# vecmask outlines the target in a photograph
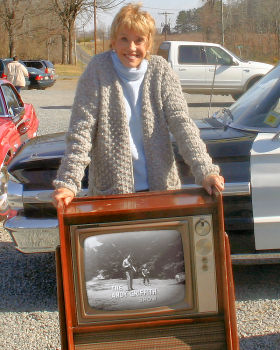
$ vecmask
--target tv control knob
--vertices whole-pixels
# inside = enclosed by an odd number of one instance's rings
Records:
[[[207,264],[203,265],[202,266],[202,270],[204,271],[208,271],[209,268]]]
[[[207,235],[210,231],[211,227],[208,221],[202,218],[196,223],[195,228],[195,230],[198,235],[203,236]]]
[[[207,264],[208,262],[208,258],[204,256],[203,258],[202,256],[202,263]]]
[[[198,254],[203,255],[208,255],[212,250],[212,244],[210,240],[206,239],[200,239],[196,244],[196,250]]]

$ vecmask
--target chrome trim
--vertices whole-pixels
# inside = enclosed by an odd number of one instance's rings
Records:
[[[231,256],[232,264],[235,265],[244,265],[249,264],[247,265],[268,264],[276,264],[280,263],[280,253],[270,253],[272,252],[264,253],[259,253],[255,252],[257,253],[247,254],[232,254]]]
[[[275,223],[279,224],[280,222],[280,216],[266,216],[262,217],[254,217],[254,223],[258,224]]]
[[[3,226],[12,236],[16,244],[16,248],[20,251],[24,253],[49,252],[54,251],[59,244],[59,238],[58,219],[40,219],[34,218],[30,219],[22,216],[16,216],[6,221]]]
[[[26,203],[34,204],[39,203],[37,204],[44,203],[51,203],[52,201],[52,195],[54,190],[35,190],[31,191],[23,191],[22,198],[23,196],[23,202]],[[82,189],[78,194],[77,196],[81,197],[82,196],[86,196],[87,192],[87,190],[86,189]]]
[[[23,185],[12,180],[9,180],[8,187],[8,201],[11,208],[16,210],[23,209],[24,203],[37,204],[48,203],[52,203],[52,196],[53,190],[43,190],[23,191]],[[225,183],[225,188],[223,192],[223,196],[241,196],[250,195],[251,193],[250,182],[243,182],[241,183]],[[201,186],[194,184],[190,184],[186,185],[182,185],[183,190],[184,189],[201,188]],[[84,189],[80,191],[79,196],[85,196],[88,190]]]
[[[6,221],[3,226],[12,236],[17,245],[16,248],[23,253],[27,253],[50,252],[54,251],[59,243],[59,238],[58,219],[47,219],[27,218],[20,216],[16,216]],[[270,264],[280,263],[280,253],[266,252],[268,253],[262,252],[249,254],[231,254],[232,265],[243,265]]]
[[[33,203],[31,204],[40,203],[48,203],[52,202],[52,196],[53,190],[35,190],[33,191],[23,191],[23,202],[26,203]],[[249,182],[245,182],[241,183],[226,183],[225,185],[225,189],[223,192],[223,196],[230,196],[235,195],[237,196],[250,195],[251,191]],[[201,188],[201,186],[193,184],[189,184],[191,185],[183,185],[182,187],[183,189],[194,188]],[[85,189],[80,192],[78,196],[82,196],[86,194],[87,190]]]
[[[222,191],[223,196],[241,196],[250,195],[251,193],[251,189],[250,182],[241,182],[239,183],[225,183],[225,187],[223,193]],[[189,184],[185,185],[186,184],[182,185],[183,190],[184,189],[193,188],[201,188],[201,186],[194,184]]]
[[[34,190],[32,191],[23,191],[23,202],[26,203],[39,203],[37,204],[44,203],[48,203],[52,202],[52,196],[53,190]]]
[[[17,182],[10,179],[8,182],[8,187],[7,191],[8,195],[8,203],[10,208],[16,210],[23,209],[23,186],[22,184]]]
[[[11,114],[2,114],[1,117],[2,119],[2,117],[7,118],[12,118],[15,116]]]
[[[7,229],[12,236],[17,245],[17,249],[25,253],[44,252],[54,251],[59,242],[58,221],[56,218],[29,218],[22,216],[17,216],[7,220],[4,224],[4,228]],[[9,204],[12,209],[22,209],[25,202],[34,204],[39,203],[50,203],[52,200],[52,196],[53,190],[23,191],[23,185],[14,181],[10,180],[8,186],[8,198]],[[226,183],[223,195],[228,196],[237,195],[241,196],[246,195],[250,195],[250,183],[244,183]],[[202,187],[193,184],[183,186],[183,188],[200,188]],[[82,190],[78,196],[82,196],[86,194],[87,190]]]

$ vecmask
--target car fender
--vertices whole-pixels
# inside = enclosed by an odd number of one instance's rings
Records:
[[[0,149],[0,170],[3,164],[7,165],[10,161],[12,157],[13,152],[12,148],[9,144],[5,143],[2,143]]]
[[[260,133],[256,138],[252,146],[251,155],[251,184],[252,200],[254,223],[254,230],[256,250],[280,249],[280,179],[280,139],[275,137],[275,133]]]
[[[36,136],[39,123],[39,121],[36,115],[36,114],[35,110],[32,104],[30,104],[24,103],[25,111],[25,115],[23,119],[25,129],[23,133],[22,134],[26,133],[28,135],[28,139],[30,139]]]

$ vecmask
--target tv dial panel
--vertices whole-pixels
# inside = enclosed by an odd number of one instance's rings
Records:
[[[194,255],[196,271],[196,281],[198,297],[198,312],[217,312],[218,310],[216,280],[215,255],[214,251],[213,228],[211,215],[205,215],[201,216],[193,217],[194,241]],[[207,290],[207,298],[205,298],[205,293]]]

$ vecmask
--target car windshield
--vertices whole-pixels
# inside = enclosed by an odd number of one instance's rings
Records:
[[[220,111],[213,116],[215,118],[224,124],[228,125],[233,128],[250,131],[273,132],[278,132],[280,129],[280,65],[278,65],[254,85],[245,93],[231,106]]]
[[[231,54],[233,56],[238,60],[244,62],[248,61],[249,60],[245,60],[239,56],[238,56],[234,53],[231,51],[227,49],[227,52]]]

